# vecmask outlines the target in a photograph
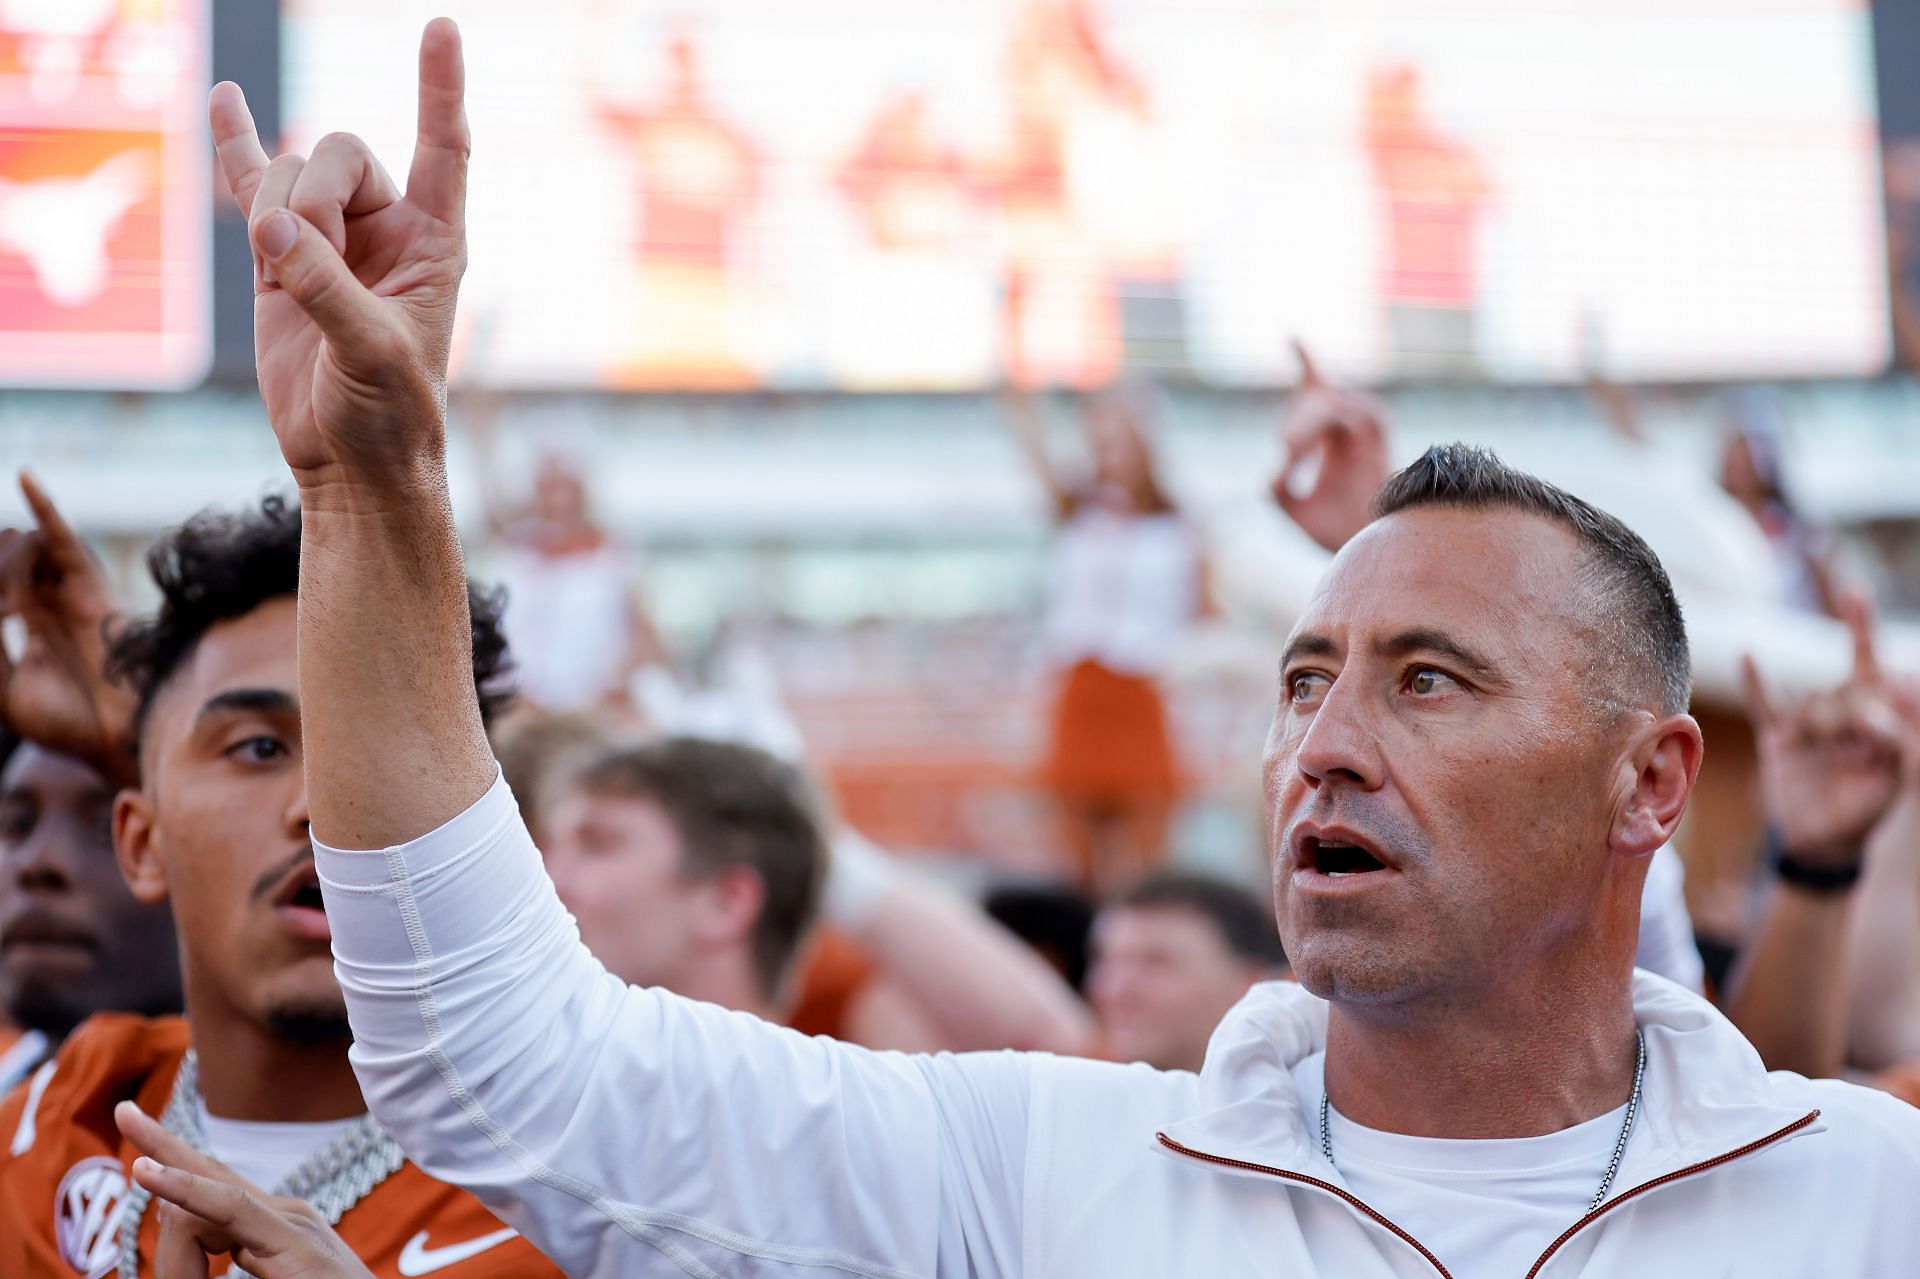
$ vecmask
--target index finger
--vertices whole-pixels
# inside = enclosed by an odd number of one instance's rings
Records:
[[[250,218],[254,194],[269,165],[269,159],[262,146],[243,91],[230,80],[215,85],[209,96],[208,117],[220,166],[242,215]]]
[[[258,1253],[285,1249],[292,1240],[293,1228],[261,1195],[245,1185],[216,1180],[176,1167],[168,1167],[144,1155],[133,1163],[134,1180],[156,1196],[180,1208],[191,1217],[215,1227],[225,1236],[213,1246],[232,1245],[233,1250],[244,1249]]]
[[[158,1165],[231,1184],[244,1184],[244,1180],[218,1161],[195,1150],[130,1101],[123,1101],[116,1106],[113,1113],[115,1122],[121,1132],[134,1146]]]
[[[1870,596],[1864,590],[1853,588],[1844,593],[1840,602],[1840,611],[1850,633],[1853,656],[1853,680],[1864,683],[1879,683],[1881,674],[1878,660],[1875,633],[1875,610]]]
[[[440,17],[429,23],[423,32],[419,60],[419,100],[416,145],[407,183],[407,200],[443,223],[458,224],[463,216],[470,137],[464,110],[464,67],[459,30],[450,18]]]
[[[1301,369],[1300,385],[1301,389],[1324,387],[1326,383],[1319,370],[1304,341],[1296,337],[1291,340],[1292,347]]]
[[[1741,660],[1741,683],[1743,699],[1750,721],[1757,736],[1764,734],[1774,723],[1773,711],[1755,661],[1751,654],[1743,654]]]
[[[23,470],[19,476],[20,487],[43,537],[45,550],[56,567],[64,571],[71,571],[90,568],[91,562],[84,545],[31,473]]]

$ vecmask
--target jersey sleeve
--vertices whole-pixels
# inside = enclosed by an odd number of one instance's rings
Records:
[[[353,1061],[371,1108],[423,1170],[470,1191],[573,1275],[699,1274],[916,1276],[1017,1274],[1032,1061],[1017,1053],[926,1056],[877,1053],[772,1026],[752,1016],[621,983],[589,955],[554,890],[503,780],[470,809],[420,840],[374,853],[317,848],[338,971],[354,1032]]]

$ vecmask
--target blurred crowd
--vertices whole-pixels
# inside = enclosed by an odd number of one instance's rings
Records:
[[[1155,467],[1146,397],[1137,390],[1079,396],[1080,456],[1060,458],[1047,397],[1009,391],[1002,407],[1056,524],[1043,629],[1054,670],[1049,739],[1032,777],[1053,808],[1057,872],[1010,881],[938,873],[847,826],[764,657],[744,643],[720,651],[697,682],[650,625],[633,553],[595,523],[586,480],[562,453],[544,455],[524,501],[496,495],[487,512],[500,584],[483,614],[500,705],[493,736],[555,883],[594,952],[616,974],[873,1047],[916,1050],[1045,1049],[1198,1070],[1212,1025],[1254,983],[1288,971],[1264,895],[1239,878],[1184,871],[1168,829],[1182,777],[1160,677],[1184,631],[1214,608],[1201,526],[1176,504]],[[0,777],[0,938],[9,1027],[0,1086],[21,1084],[91,1015],[179,1012],[183,970],[218,984],[267,979],[240,923],[250,910],[318,909],[311,881],[286,889],[271,830],[299,830],[297,708],[244,705],[219,758],[246,764],[182,797],[196,817],[166,841],[175,875],[151,865],[148,760],[129,749],[156,688],[234,623],[292,604],[299,513],[278,504],[210,512],[156,542],[148,558],[164,602],[158,619],[124,618],[88,552],[29,476],[21,480],[40,525],[4,533],[5,613],[21,629],[7,664],[5,765]],[[1876,667],[1869,604],[1841,581],[1828,540],[1788,500],[1778,417],[1758,395],[1732,401],[1719,479],[1774,550],[1780,606],[1846,618],[1861,650],[1852,682],[1779,713],[1750,706],[1758,784],[1740,779],[1769,847],[1829,799],[1795,793],[1796,761],[1818,748],[1851,752],[1867,792],[1814,877],[1783,874],[1758,845],[1736,865],[1738,912],[1705,925],[1690,918],[1682,883],[1695,869],[1664,849],[1647,883],[1641,963],[1717,998],[1778,1066],[1873,1080],[1920,1102],[1920,1008],[1907,994],[1920,974],[1920,769],[1910,677]],[[1276,506],[1328,551],[1363,527],[1391,450],[1383,403],[1323,380],[1302,348],[1305,378],[1280,417]],[[194,959],[207,932],[175,926],[192,917],[242,930],[224,953]],[[226,845],[240,862],[217,873],[193,868],[199,843]],[[1624,391],[1598,390],[1625,435],[1635,433]],[[128,645],[155,627],[180,627],[157,656]],[[1842,713],[1869,698],[1885,703],[1880,719]]]

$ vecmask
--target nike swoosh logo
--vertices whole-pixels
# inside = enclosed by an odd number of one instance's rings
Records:
[[[461,1243],[429,1250],[426,1245],[429,1233],[423,1230],[407,1241],[397,1262],[398,1272],[409,1279],[435,1272],[478,1255],[518,1236],[515,1230],[508,1228]]]

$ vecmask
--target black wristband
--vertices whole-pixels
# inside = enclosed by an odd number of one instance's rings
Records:
[[[1769,861],[1777,877],[1784,882],[1817,894],[1836,894],[1848,891],[1858,882],[1862,872],[1862,859],[1856,858],[1848,865],[1813,864],[1795,857],[1782,843],[1776,829],[1770,827],[1767,836]]]

